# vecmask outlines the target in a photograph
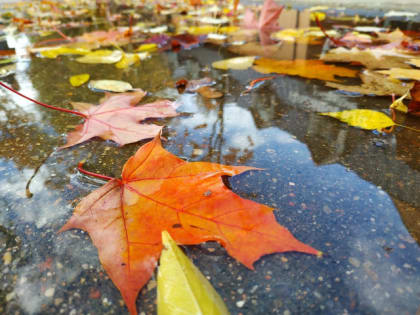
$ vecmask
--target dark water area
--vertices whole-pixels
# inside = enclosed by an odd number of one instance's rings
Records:
[[[223,247],[211,242],[196,246],[183,246],[184,250],[222,296],[231,314],[417,314],[420,304],[420,149],[420,133],[399,126],[390,134],[361,130],[317,113],[321,112],[365,108],[388,112],[390,97],[354,96],[326,87],[322,81],[280,75],[247,94],[241,94],[250,81],[265,76],[253,70],[217,70],[211,67],[212,62],[238,55],[227,47],[203,44],[196,49],[157,53],[136,67],[116,69],[114,65],[79,64],[72,55],[49,59],[36,56],[20,58],[16,64],[16,71],[0,79],[29,96],[46,103],[68,108],[71,101],[97,103],[104,93],[94,92],[86,86],[72,87],[68,80],[71,75],[88,72],[92,79],[123,80],[150,93],[144,103],[159,98],[174,99],[180,104],[178,117],[149,120],[165,127],[163,133],[165,149],[188,161],[205,161],[233,165],[246,165],[264,169],[228,178],[231,189],[240,196],[273,207],[277,221],[288,229],[301,241],[324,252],[323,258],[297,253],[268,254],[255,263],[255,270],[249,270],[227,254]],[[87,234],[79,230],[56,234],[71,215],[75,206],[85,196],[105,182],[77,172],[77,162],[86,159],[86,169],[118,178],[125,162],[145,141],[120,147],[114,143],[96,138],[74,147],[57,150],[65,141],[65,134],[82,121],[77,117],[43,108],[0,88],[0,254],[0,314],[127,314],[120,294],[99,263],[97,252]],[[214,78],[217,89],[225,93],[222,99],[208,100],[197,94],[179,94],[174,84],[179,78],[198,79],[206,76]],[[315,58],[326,47],[284,43],[276,52],[277,59]],[[156,275],[139,294],[137,305],[140,314],[154,314],[156,310]],[[25,56],[25,46],[37,39],[20,33],[14,38],[18,55]],[[420,130],[420,119],[402,115],[396,117],[400,124]],[[312,22],[291,18],[304,15],[290,9],[290,25],[298,27]],[[406,26],[406,21],[392,21]]]

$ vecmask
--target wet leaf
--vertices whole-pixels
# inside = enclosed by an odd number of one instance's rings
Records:
[[[72,86],[77,87],[82,85],[87,82],[90,78],[90,75],[88,74],[78,74],[80,75],[75,75],[70,77],[69,80]]]
[[[261,58],[256,60],[253,69],[258,72],[267,74],[270,73],[275,73],[293,75],[311,79],[316,79],[328,81],[337,81],[334,76],[351,77],[356,77],[358,71],[333,65],[327,64],[320,60],[278,60],[266,58]]]
[[[127,82],[115,80],[93,80],[89,82],[89,87],[94,90],[99,91],[104,91],[120,93],[132,90],[133,88],[131,84]]]
[[[188,258],[177,245],[167,231],[162,231],[162,241],[163,247],[158,272],[157,299],[158,315],[188,314],[207,314],[212,315],[221,314],[229,314],[229,313],[222,299],[210,283],[193,263]]]
[[[394,79],[402,79],[415,80],[419,81],[420,79],[420,69],[408,69],[396,68],[392,68],[388,70],[380,70],[376,72],[380,73],[385,74]]]
[[[420,116],[420,81],[416,81],[413,87],[410,91],[411,99],[412,99],[410,103],[408,105],[408,113],[416,116]]]
[[[409,92],[408,92],[402,96],[394,101],[393,102],[390,106],[390,108],[397,110],[401,112],[406,113],[408,112],[408,108],[403,102],[403,101],[409,94]]]
[[[409,83],[398,81],[400,80],[391,79],[387,76],[373,71],[366,70],[361,73],[360,77],[362,81],[362,85],[347,85],[341,84],[334,82],[326,82],[326,86],[327,86],[344,91],[368,95],[388,96],[393,94],[401,96],[408,92],[412,87],[414,83]]]
[[[46,58],[54,59],[55,58],[60,55],[85,55],[91,53],[90,49],[80,48],[59,47],[48,49],[47,49],[40,51],[40,55]]]
[[[358,127],[363,129],[372,130],[377,129],[375,130],[381,131],[385,128],[391,127],[395,125],[392,119],[383,113],[376,111],[365,109],[356,109],[354,110],[350,110],[338,112],[334,112],[320,113],[321,115],[328,116],[338,119],[341,121],[346,123],[351,126]]]
[[[149,43],[147,44],[143,44],[139,46],[136,50],[138,52],[153,52],[157,50],[158,48],[157,44],[153,43]]]
[[[217,61],[212,63],[212,67],[219,69],[226,70],[230,69],[239,70],[244,70],[248,68],[253,64],[256,57],[254,56],[251,56],[247,57],[238,57]]]
[[[165,100],[155,102],[138,106],[133,106],[141,100],[146,93],[142,91],[136,91],[131,93],[117,94],[109,94],[101,104],[97,105],[82,103],[72,103],[73,107],[86,115],[85,122],[77,126],[74,131],[67,134],[67,143],[60,148],[69,147],[86,141],[94,137],[100,137],[105,140],[112,140],[121,145],[136,142],[140,140],[154,137],[163,127],[151,124],[141,124],[140,122],[148,118],[171,117],[178,115],[175,110],[176,106],[175,103]]]
[[[0,77],[8,76],[9,75],[15,73],[16,69],[16,64],[11,64],[1,67],[0,68]]]
[[[122,179],[113,179],[84,198],[75,209],[73,215],[60,231],[77,228],[87,231],[98,250],[100,260],[109,276],[120,291],[131,314],[137,314],[135,303],[139,291],[151,277],[162,249],[162,231],[168,231],[178,244],[199,244],[206,241],[216,241],[225,247],[228,253],[247,267],[253,270],[253,263],[264,255],[277,252],[294,251],[318,255],[320,252],[294,238],[288,230],[277,223],[272,208],[238,196],[224,185],[222,176],[233,176],[256,168],[243,166],[232,166],[203,162],[186,162],[162,148],[159,134],[154,140],[142,146],[125,164],[122,173]]]
[[[118,61],[115,65],[116,67],[120,69],[124,69],[129,67],[135,64],[139,64],[140,62],[140,57],[136,54],[124,53],[120,61]]]
[[[197,91],[200,95],[206,98],[213,99],[224,97],[222,96],[225,95],[221,92],[212,87],[208,86],[205,86],[198,88]]]
[[[105,64],[111,64],[120,61],[123,56],[123,52],[119,50],[99,50],[92,52],[76,59],[76,61],[80,62],[81,63],[96,64],[100,63]]]
[[[368,49],[362,50],[355,47],[351,49],[340,47],[331,50],[321,56],[321,60],[333,62],[359,63],[370,69],[380,69],[397,67],[402,68],[410,68],[406,61],[413,58],[413,55],[401,53],[394,49]]]

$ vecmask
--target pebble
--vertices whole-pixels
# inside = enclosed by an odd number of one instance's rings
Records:
[[[286,309],[283,313],[283,315],[291,315],[291,314],[290,310]]]
[[[8,302],[12,299],[14,298],[15,294],[14,292],[11,292],[7,294],[6,297],[6,302]]]
[[[240,300],[242,301],[238,301],[237,300],[236,305],[238,308],[242,308],[244,305],[246,301],[244,300]]]
[[[51,297],[53,296],[55,292],[55,288],[48,288],[44,293],[45,296],[47,297]]]

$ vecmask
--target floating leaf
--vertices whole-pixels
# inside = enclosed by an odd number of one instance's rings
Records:
[[[203,162],[187,162],[165,150],[161,145],[159,134],[153,140],[142,146],[124,165],[121,179],[112,179],[106,184],[85,197],[76,208],[73,215],[60,231],[77,228],[87,231],[98,251],[99,258],[109,276],[120,291],[131,314],[137,314],[135,303],[139,291],[151,277],[162,249],[162,231],[168,231],[178,244],[199,244],[206,241],[216,241],[226,248],[227,253],[252,270],[254,262],[264,255],[277,252],[296,251],[310,254],[321,255],[319,251],[299,241],[285,228],[277,223],[272,208],[240,197],[225,186],[221,176],[233,176],[256,168],[244,166],[232,166]]]
[[[123,52],[119,50],[98,50],[93,52],[92,52],[76,59],[76,61],[82,63],[95,64],[99,63],[106,64],[111,64],[120,61],[123,55]]]
[[[88,74],[78,74],[80,75],[75,75],[70,77],[69,80],[72,86],[77,87],[82,85],[87,82],[90,78],[90,75]]]
[[[409,94],[409,90],[408,92],[399,98],[394,101],[393,102],[390,106],[390,108],[397,110],[401,112],[406,113],[408,112],[408,108],[403,102],[403,101]]]
[[[138,54],[124,53],[120,61],[118,61],[115,65],[116,67],[120,69],[124,69],[129,67],[134,64],[139,64],[140,62],[140,58]]]
[[[376,72],[380,73],[385,74],[389,76],[391,78],[398,79],[402,79],[415,80],[420,81],[420,69],[408,69],[396,68],[392,68],[388,70],[380,70]]]
[[[356,77],[358,71],[333,65],[326,64],[320,60],[278,60],[266,58],[261,58],[256,60],[253,69],[261,73],[275,73],[299,76],[312,79],[316,79],[328,81],[337,81],[334,76],[351,77]]]
[[[93,80],[89,82],[89,87],[94,90],[98,91],[102,91],[117,92],[117,93],[124,92],[134,89],[130,83],[122,81],[114,80]]]
[[[158,48],[157,44],[153,43],[149,43],[147,44],[143,44],[139,46],[136,50],[138,52],[153,52],[157,50]]]
[[[40,55],[46,58],[54,59],[55,58],[60,55],[86,55],[92,52],[91,51],[91,50],[83,48],[79,48],[59,47],[54,47],[56,48],[48,49],[40,51]]]
[[[381,131],[385,128],[391,127],[395,125],[394,121],[388,116],[381,112],[365,109],[356,109],[352,110],[348,110],[339,112],[334,112],[320,113],[321,115],[328,116],[338,119],[341,121],[346,123],[351,126],[358,127],[363,129],[372,130],[377,129],[375,130]]]
[[[167,231],[162,231],[162,242],[163,246],[158,273],[157,298],[158,315],[188,314],[199,314],[216,315],[229,314],[224,302],[210,283],[199,270],[188,258],[176,244]]]
[[[326,86],[327,86],[344,91],[368,95],[373,95],[388,96],[393,94],[398,95],[403,95],[409,91],[413,87],[413,83],[408,83],[402,82],[398,80],[392,79],[387,76],[373,71],[365,70],[360,76],[362,81],[362,85],[346,85],[333,82],[326,82]]]
[[[256,57],[254,56],[251,56],[247,57],[238,57],[217,61],[212,63],[212,67],[219,69],[225,70],[229,69],[240,70],[244,70],[248,68],[253,64]]]
[[[147,94],[143,91],[135,91],[135,92],[119,94],[111,94],[107,95],[100,105],[96,105],[85,103],[72,103],[73,107],[86,116],[84,124],[79,125],[67,135],[67,143],[60,148],[69,147],[83,142],[95,137],[100,137],[106,140],[112,140],[121,145],[136,142],[140,140],[154,137],[163,127],[152,124],[141,124],[140,122],[148,118],[173,117],[178,115],[176,111],[176,104],[167,100],[163,100],[138,106],[133,106]]]

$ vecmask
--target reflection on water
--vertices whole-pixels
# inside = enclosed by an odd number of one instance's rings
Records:
[[[225,299],[232,313],[260,314],[309,313],[337,314],[354,313],[379,314],[416,313],[420,284],[420,249],[413,237],[420,239],[419,224],[420,199],[419,134],[399,127],[393,135],[380,135],[350,127],[328,118],[319,116],[317,112],[373,106],[384,108],[390,101],[386,99],[346,97],[327,88],[318,82],[283,76],[268,81],[249,94],[239,95],[250,81],[262,76],[252,70],[236,71],[219,71],[210,68],[211,62],[230,56],[230,52],[210,45],[192,50],[160,54],[131,69],[117,70],[111,65],[80,65],[70,57],[51,60],[36,58],[18,64],[18,73],[3,80],[41,101],[67,107],[70,101],[98,102],[102,94],[89,91],[86,87],[71,88],[67,77],[82,72],[90,73],[93,79],[121,79],[151,92],[152,96],[176,98],[184,115],[156,122],[166,125],[164,147],[187,160],[253,166],[264,169],[228,179],[232,189],[240,195],[274,207],[277,220],[301,240],[325,252],[323,259],[291,253],[266,256],[256,263],[256,272],[244,269],[215,244],[187,247],[187,251]],[[103,183],[75,172],[78,162],[86,157],[89,170],[117,177],[124,162],[143,142],[120,148],[113,143],[96,140],[65,150],[55,151],[64,141],[64,134],[80,122],[80,118],[40,108],[0,89],[0,255],[3,259],[0,269],[3,281],[0,293],[0,312],[8,314],[48,314],[58,312],[69,314],[119,314],[125,312],[119,293],[109,280],[98,262],[96,251],[87,236],[79,230],[56,235],[81,198]],[[181,77],[195,79],[211,75],[217,82],[216,88],[226,94],[221,100],[207,100],[196,94],[178,94],[172,83]],[[155,292],[153,282],[140,293],[139,307],[148,314],[155,309]],[[286,59],[303,58],[310,53],[305,45],[280,46],[279,56]],[[309,25],[308,13],[287,11],[284,22],[291,27]],[[420,129],[419,121],[407,119],[404,124]],[[33,198],[27,198],[26,189],[31,176],[30,190]],[[245,300],[243,309],[235,302]]]

